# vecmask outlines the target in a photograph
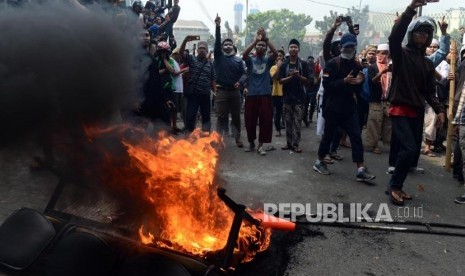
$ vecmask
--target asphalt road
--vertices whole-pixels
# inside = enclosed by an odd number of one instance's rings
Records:
[[[402,208],[391,205],[384,191],[389,179],[387,168],[388,149],[383,147],[381,156],[366,152],[365,159],[371,173],[376,174],[376,179],[369,184],[355,181],[355,166],[350,160],[350,149],[343,148],[339,152],[346,158],[336,164],[330,165],[331,175],[323,176],[311,170],[320,138],[315,135],[315,124],[303,129],[302,154],[281,150],[285,142],[285,137],[273,137],[273,146],[277,149],[264,156],[253,153],[247,153],[235,146],[233,138],[225,136],[225,146],[222,150],[218,171],[220,184],[226,188],[229,196],[251,208],[263,208],[263,203],[297,203],[301,204],[332,203],[342,203],[346,206],[357,203],[372,203],[374,207],[386,202],[394,219],[411,220],[433,223],[444,223],[465,225],[465,206],[453,203],[454,197],[463,193],[464,189],[443,168],[444,158],[421,157],[420,166],[426,169],[426,174],[409,174],[404,188],[415,197]],[[238,275],[365,275],[465,275],[465,257],[464,238],[439,235],[406,233],[357,229],[301,223],[292,234],[274,231],[270,250],[259,255],[255,261],[238,269]],[[32,144],[20,148],[0,147],[0,223],[17,208],[26,207],[43,210],[58,180],[54,175],[46,171],[31,173],[27,167],[33,155],[39,150]]]

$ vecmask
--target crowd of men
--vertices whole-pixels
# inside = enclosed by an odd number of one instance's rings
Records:
[[[131,10],[138,16],[134,23],[139,25],[142,51],[135,64],[140,78],[142,99],[139,105],[131,110],[122,110],[123,119],[147,126],[148,122],[163,121],[173,135],[193,133],[199,120],[202,135],[209,135],[214,129],[221,135],[232,136],[237,147],[264,156],[275,148],[271,145],[274,127],[276,137],[285,134],[286,142],[282,149],[302,154],[302,127],[313,123],[316,112],[317,133],[321,138],[313,170],[323,175],[332,174],[327,166],[343,159],[338,153],[339,146],[351,147],[356,181],[371,181],[376,177],[368,171],[364,158],[364,151],[381,154],[379,143],[389,146],[388,172],[392,175],[386,190],[392,204],[400,205],[413,198],[404,189],[404,183],[409,172],[424,173],[417,163],[422,153],[430,159],[445,151],[446,115],[449,99],[449,85],[455,81],[456,93],[453,111],[456,139],[454,146],[454,177],[463,184],[463,156],[465,152],[465,77],[465,39],[458,55],[456,72],[451,71],[450,37],[447,31],[448,24],[444,20],[437,22],[426,16],[416,17],[416,8],[426,5],[425,1],[412,0],[403,13],[396,18],[387,42],[369,46],[357,53],[359,31],[350,18],[339,16],[327,33],[319,57],[310,56],[305,59],[299,56],[301,44],[297,39],[291,39],[287,48],[277,49],[263,28],[257,30],[253,39],[240,54],[231,38],[222,39],[220,15],[215,18],[215,41],[212,52],[209,44],[196,35],[187,35],[179,46],[174,37],[173,26],[181,11],[178,0],[172,0],[166,5],[164,1],[135,2]],[[217,117],[217,125],[212,128],[211,117],[213,107]],[[343,23],[347,24],[348,32],[343,34],[339,32]],[[456,198],[455,202],[465,204],[465,195]],[[442,32],[438,39],[434,38],[438,28]],[[187,48],[189,43],[194,45],[191,51]],[[244,124],[246,134],[240,134]],[[182,126],[178,127],[178,121],[182,121]],[[402,45],[405,36],[407,43]]]
[[[465,64],[459,63],[457,74],[450,72],[450,37],[447,33],[448,23],[437,22],[426,16],[415,17],[417,8],[423,6],[425,2],[413,0],[402,14],[396,18],[388,42],[377,45],[370,45],[357,54],[357,29],[349,18],[338,17],[325,37],[322,53],[317,59],[311,56],[304,60],[299,55],[301,42],[292,38],[287,49],[276,49],[263,28],[257,30],[255,37],[240,56],[231,38],[221,39],[221,19],[217,14],[213,57],[208,44],[195,36],[186,36],[178,49],[172,33],[172,25],[179,13],[178,0],[174,0],[174,6],[165,17],[159,14],[156,6],[145,7],[145,16],[141,15],[141,26],[145,28],[142,44],[151,60],[146,64],[149,74],[144,89],[145,99],[139,110],[140,114],[153,120],[159,118],[169,124],[174,135],[183,129],[177,127],[177,113],[181,112],[186,133],[194,131],[200,114],[202,132],[207,134],[212,131],[211,114],[213,104],[218,118],[216,129],[221,134],[229,134],[230,129],[237,147],[263,155],[274,148],[271,144],[274,126],[278,137],[285,128],[286,143],[281,149],[301,153],[302,123],[308,126],[317,110],[317,133],[322,136],[313,170],[321,174],[330,175],[328,165],[344,158],[336,153],[340,146],[352,147],[352,160],[356,165],[356,181],[369,181],[375,178],[364,163],[364,150],[380,154],[379,142],[390,145],[388,172],[392,175],[386,191],[393,204],[400,205],[413,198],[404,190],[403,184],[409,172],[424,173],[423,169],[417,166],[420,154],[432,157],[445,150],[446,111],[448,104],[448,86],[451,80],[457,79],[455,121],[458,138],[455,149],[454,176],[463,182],[461,154],[465,149],[465,130],[458,132],[465,124],[464,106],[465,98],[461,92],[465,76],[462,72]],[[243,109],[247,141],[244,145],[241,136],[241,111]],[[350,32],[340,35],[335,33],[345,21]],[[187,43],[197,41],[193,53],[186,49]],[[440,40],[434,39],[438,26],[441,32]],[[465,196],[456,198],[456,203],[465,203]],[[144,14],[142,7],[136,6],[134,11]],[[459,54],[459,62],[463,59],[464,45]],[[406,35],[408,44],[401,45]]]

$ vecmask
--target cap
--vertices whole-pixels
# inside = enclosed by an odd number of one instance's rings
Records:
[[[341,46],[342,48],[350,46],[356,46],[357,44],[357,39],[355,35],[349,33],[345,33],[341,38]]]
[[[387,44],[379,44],[377,47],[377,51],[389,51],[389,45]]]
[[[433,45],[439,46],[439,41],[437,39],[433,38],[430,44],[430,46]]]

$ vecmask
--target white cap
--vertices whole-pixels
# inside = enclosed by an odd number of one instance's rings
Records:
[[[389,51],[389,45],[387,44],[379,44],[377,47],[377,51]]]
[[[439,41],[437,39],[433,38],[431,44],[429,45],[434,45],[439,46]]]

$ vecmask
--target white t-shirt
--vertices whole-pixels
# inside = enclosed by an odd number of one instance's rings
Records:
[[[183,85],[182,74],[173,77],[173,81],[175,85],[175,89],[174,93],[183,93]],[[177,73],[178,72],[180,71],[180,67],[177,61],[173,59],[174,63],[174,69]]]

